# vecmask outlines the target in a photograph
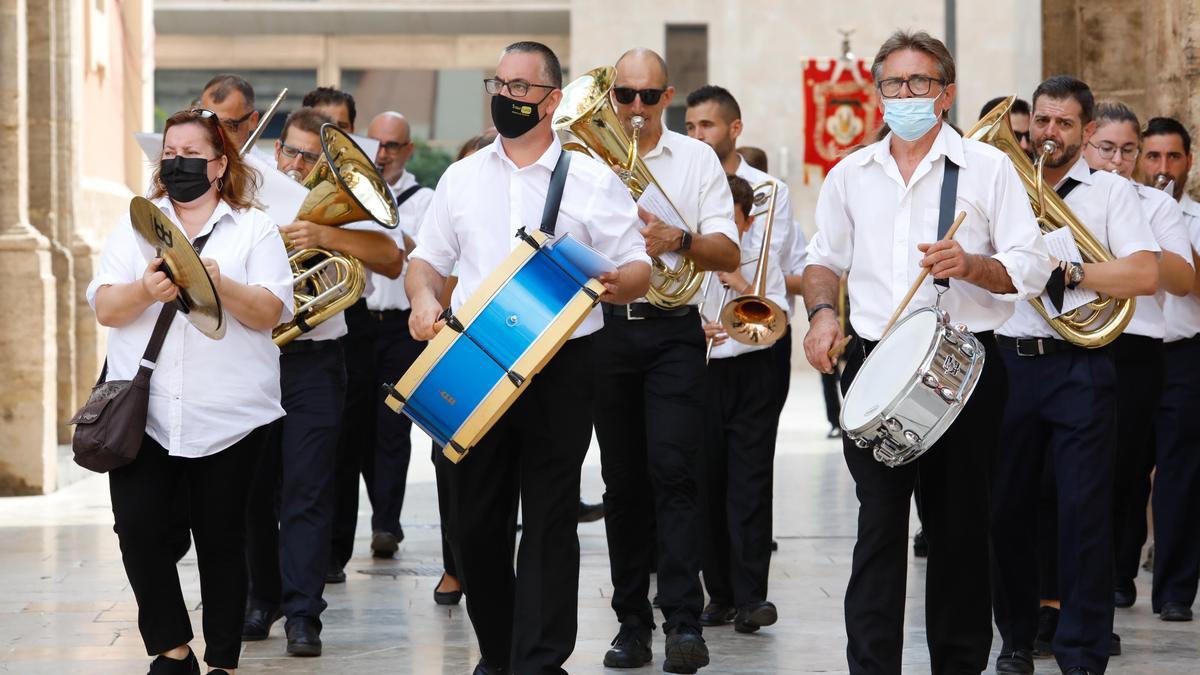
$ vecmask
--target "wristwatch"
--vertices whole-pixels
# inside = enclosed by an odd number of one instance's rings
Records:
[[[1077,262],[1070,262],[1066,272],[1066,286],[1070,289],[1074,289],[1084,280],[1084,269],[1081,263]]]
[[[826,303],[820,303],[811,308],[808,312],[808,319],[810,323],[815,315],[822,310],[827,309],[837,312],[836,308],[832,304]]]
[[[686,230],[682,230],[682,236],[680,242],[679,248],[676,250],[682,251],[686,251],[690,249],[692,242],[692,233]]]

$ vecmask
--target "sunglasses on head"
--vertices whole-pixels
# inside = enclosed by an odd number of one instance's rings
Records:
[[[643,104],[652,106],[658,104],[666,89],[638,89],[623,87],[614,87],[612,91],[615,99],[619,104],[626,105],[633,104],[635,97],[640,97]]]
[[[216,130],[221,142],[223,152],[225,147],[225,135],[220,131],[221,122],[216,113],[210,110],[202,108],[193,108],[187,111],[187,112],[211,124],[212,128]]]

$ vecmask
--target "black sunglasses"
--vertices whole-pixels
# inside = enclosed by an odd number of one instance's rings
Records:
[[[214,129],[216,129],[221,140],[222,146],[222,154],[224,154],[225,146],[225,134],[220,131],[221,122],[216,113],[210,110],[202,108],[193,108],[187,111],[187,112],[211,123]]]
[[[619,104],[626,105],[633,104],[635,97],[640,96],[643,104],[651,106],[658,104],[666,89],[637,89],[625,87],[615,87],[612,89],[614,97]]]

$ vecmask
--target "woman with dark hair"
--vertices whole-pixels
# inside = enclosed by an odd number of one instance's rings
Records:
[[[151,200],[201,250],[202,260],[221,301],[227,327],[223,339],[208,339],[177,313],[170,323],[150,383],[149,407],[143,444],[133,462],[109,473],[111,502],[124,565],[139,608],[138,624],[148,655],[155,656],[149,673],[200,673],[200,666],[189,646],[192,629],[167,535],[173,494],[181,484],[186,492],[200,575],[206,662],[212,672],[232,672],[238,665],[246,587],[244,528],[249,477],[266,436],[266,424],[281,417],[278,350],[271,339],[271,329],[292,316],[292,276],[280,235],[266,214],[253,207],[254,173],[242,160],[211,111],[197,109],[174,114],[165,123],[161,160],[153,175]],[[107,380],[132,379],[164,305],[175,300],[180,291],[162,269],[154,247],[136,235],[127,216],[113,230],[87,294],[101,324],[110,328],[107,352]]]

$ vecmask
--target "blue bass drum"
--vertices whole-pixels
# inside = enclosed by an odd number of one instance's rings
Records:
[[[616,268],[604,256],[567,234],[547,245],[548,236],[540,231],[527,235],[523,229],[517,234],[527,245],[518,246],[463,305],[457,314],[446,313],[446,323],[395,386],[385,386],[387,404],[393,411],[404,414],[438,443],[449,460],[458,463],[495,424],[596,305],[605,287],[593,278],[601,271]]]

